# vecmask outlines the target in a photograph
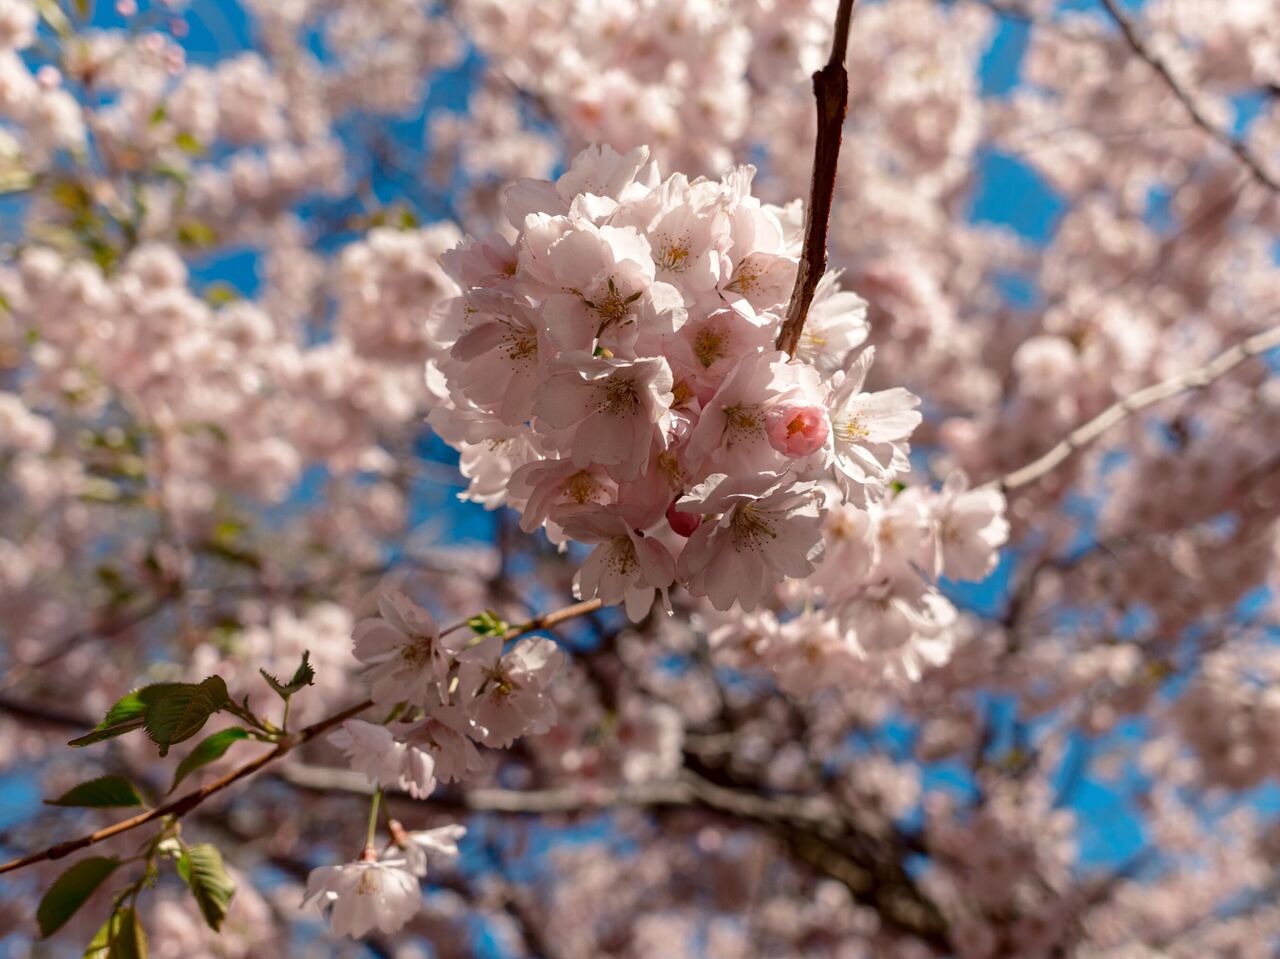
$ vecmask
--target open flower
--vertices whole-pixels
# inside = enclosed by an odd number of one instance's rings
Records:
[[[337,934],[359,939],[375,929],[384,935],[396,932],[412,919],[421,907],[422,899],[417,876],[410,870],[405,859],[391,859],[379,861],[361,861],[313,869],[309,875],[303,905],[316,901],[322,910],[328,910],[331,928]]]
[[[772,350],[744,356],[705,405],[691,434],[685,454],[698,470],[735,475],[784,471],[798,454],[791,450],[808,448],[810,453],[822,447],[826,438],[822,431],[827,417],[819,407],[824,393],[817,370],[802,363],[788,362],[785,353]],[[793,429],[789,435],[789,426],[802,411],[807,411],[799,424],[801,434],[797,440]]]
[[[467,715],[459,706],[435,707],[427,718],[411,726],[401,734],[404,741],[411,749],[431,757],[433,776],[444,782],[457,782],[483,767],[483,761],[468,733],[478,738],[485,736],[487,731],[472,724]]]
[[[660,593],[665,601],[668,588],[675,579],[675,561],[662,543],[637,531],[623,512],[603,510],[592,513],[577,514],[565,526],[566,533],[577,541],[597,544],[576,575],[574,584],[576,596],[584,599],[598,596],[609,605],[624,602],[629,617],[634,621],[641,619],[651,608],[656,593]]]
[[[519,468],[511,477],[511,497],[524,505],[520,526],[528,533],[549,521],[561,525],[577,513],[594,510],[616,498],[617,484],[602,467],[579,467],[572,459],[534,461]]]
[[[522,735],[546,732],[555,720],[555,706],[543,691],[564,662],[564,655],[552,641],[540,638],[523,640],[504,655],[500,655],[502,642],[499,636],[491,636],[459,654],[458,694],[477,727],[473,729],[484,744],[503,749]]]
[[[998,559],[1000,546],[1007,542],[1010,526],[1004,515],[1005,497],[994,487],[967,488],[967,478],[961,473],[954,473],[945,481],[935,506],[938,571],[953,578],[980,580],[993,570]]]
[[[448,379],[468,402],[493,413],[503,424],[514,426],[525,422],[531,414],[533,392],[540,383],[550,350],[544,333],[529,307],[507,296],[482,291],[469,294],[470,327],[453,345],[449,358],[442,366]]]
[[[716,609],[727,610],[736,602],[746,611],[753,610],[773,586],[787,577],[803,577],[811,573],[823,554],[821,492],[813,483],[780,483],[761,494],[751,487],[760,482],[757,477],[731,478],[720,473],[692,491],[677,503],[680,509],[722,514],[716,520],[706,520],[691,536],[679,560],[679,571],[693,594],[707,596]]]
[[[837,373],[833,379],[834,386],[828,400],[834,458],[834,478],[846,497],[856,502],[865,502],[868,493],[880,493],[897,474],[909,471],[906,440],[923,418],[918,411],[919,399],[905,389],[895,388],[874,393],[865,393],[861,391],[874,355],[872,347],[859,354],[845,374]]]
[[[399,786],[415,798],[425,798],[433,792],[436,786],[435,761],[430,752],[420,749],[414,743],[399,741],[385,725],[350,719],[330,735],[328,740],[344,752],[352,769],[363,774],[372,782],[387,786]]]
[[[463,825],[452,824],[428,830],[405,832],[397,838],[402,849],[407,868],[418,877],[427,876],[429,859],[440,859],[450,863],[457,860],[459,853],[457,842],[464,837],[467,831]],[[391,831],[396,832],[397,823],[393,823]]]
[[[380,615],[357,623],[354,632],[354,654],[367,668],[364,674],[375,702],[388,707],[405,701],[421,705],[427,705],[429,691],[448,674],[448,651],[440,642],[439,631],[433,616],[400,593],[387,593],[378,600]]]
[[[558,360],[559,372],[553,373],[534,393],[534,414],[550,428],[573,432],[567,444],[573,462],[581,468],[594,464],[609,465],[618,479],[630,479],[647,471],[654,446],[664,446],[673,398],[671,369],[664,358],[651,358],[629,361],[575,354]]]

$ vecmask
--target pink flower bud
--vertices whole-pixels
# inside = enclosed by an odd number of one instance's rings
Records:
[[[671,529],[680,536],[687,538],[699,527],[702,521],[700,515],[677,510],[674,501],[669,507],[666,514]]]
[[[816,405],[799,405],[781,404],[769,411],[766,417],[767,434],[774,449],[790,457],[800,457],[808,455],[821,448],[829,435],[830,425],[826,410]]]
[[[57,67],[47,64],[42,66],[37,70],[36,77],[39,84],[45,89],[54,89],[61,85],[62,75]]]
[[[117,0],[115,7],[117,13],[123,17],[130,17],[136,14],[138,9],[135,0]]]

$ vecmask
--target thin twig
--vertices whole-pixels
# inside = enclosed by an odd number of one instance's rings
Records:
[[[180,817],[198,806],[210,796],[249,776],[295,749],[374,705],[371,700],[366,700],[308,726],[295,735],[285,738],[275,748],[214,781],[182,797],[94,832],[52,846],[0,865],[0,875],[39,862],[58,859],[74,852],[167,816]],[[561,623],[598,610],[602,604],[598,598],[574,604],[537,617],[512,629],[504,636],[504,640],[512,640],[533,632],[551,628]],[[465,621],[449,627],[441,633],[448,633],[467,626]]]
[[[1248,359],[1280,346],[1280,325],[1259,332],[1221,353],[1203,365],[1134,392],[1124,397],[1095,417],[1074,430],[1047,452],[1032,462],[993,481],[995,485],[1008,492],[1035,482],[1108,430],[1144,408],[1181,393],[1204,388]]]
[[[793,356],[799,343],[816,288],[826,270],[829,221],[834,198],[838,160],[848,100],[848,75],[845,65],[850,24],[855,0],[840,0],[836,18],[831,54],[828,63],[813,75],[813,86],[816,104],[817,130],[809,203],[806,212],[804,244],[795,282],[785,318],[776,341],[776,348]]]
[[[1152,67],[1183,106],[1197,126],[1230,150],[1251,173],[1256,180],[1274,193],[1280,194],[1280,182],[1263,168],[1244,143],[1210,121],[1201,111],[1190,94],[1173,75],[1167,64],[1153,51],[1139,35],[1134,23],[1115,0],[1100,0],[1103,7],[1118,27],[1133,52]]]

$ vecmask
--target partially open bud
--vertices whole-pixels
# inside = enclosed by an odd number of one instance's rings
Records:
[[[677,510],[674,501],[669,507],[666,514],[671,529],[680,536],[688,538],[699,527],[702,521],[701,516],[697,514],[684,512]]]
[[[387,827],[393,843],[398,847],[403,849],[408,845],[409,839],[406,831],[400,821],[393,818],[388,821]]]
[[[796,458],[806,456],[821,448],[826,441],[830,431],[830,423],[825,409],[815,405],[794,405],[782,403],[775,407],[766,414],[766,428],[770,443],[779,453]]]

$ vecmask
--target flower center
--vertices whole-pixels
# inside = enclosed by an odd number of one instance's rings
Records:
[[[604,412],[615,416],[633,413],[640,407],[640,398],[634,383],[628,379],[611,379],[604,385],[604,394],[601,406]]]
[[[760,279],[760,272],[750,263],[744,262],[739,264],[734,276],[728,285],[729,289],[744,295],[749,294],[756,286]]]
[[[746,549],[758,551],[768,544],[770,540],[777,538],[777,534],[760,512],[747,504],[736,508],[731,525],[735,550],[742,551]]]
[[[696,336],[694,342],[694,354],[704,368],[710,367],[712,363],[726,355],[726,339],[720,332],[713,329],[702,329]]]
[[[607,565],[619,575],[626,576],[638,569],[639,563],[634,544],[628,536],[619,536],[614,539],[607,557]]]
[[[526,360],[537,356],[538,349],[536,337],[512,333],[506,337],[508,358],[514,361]]]
[[[863,424],[859,417],[854,416],[846,419],[842,419],[836,422],[835,427],[838,436],[845,441],[853,442],[868,436],[870,432]]]
[[[430,661],[433,653],[433,640],[428,637],[421,637],[406,645],[401,647],[400,656],[403,662],[409,666],[419,666]]]
[[[735,405],[724,409],[726,442],[732,444],[735,440],[743,438],[759,431],[763,425],[758,406]]]
[[[562,485],[562,491],[564,496],[580,505],[585,504],[593,499],[599,488],[598,484],[587,470],[581,470],[569,477]]]
[[[661,246],[655,262],[658,267],[673,272],[682,272],[687,268],[690,251],[688,240],[682,237],[678,240],[667,240]]]

